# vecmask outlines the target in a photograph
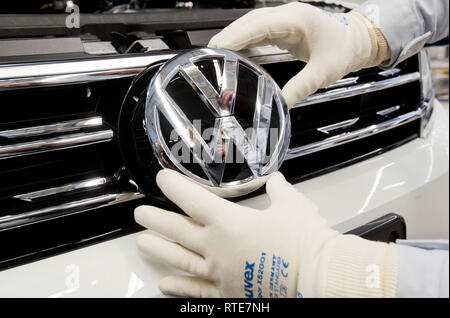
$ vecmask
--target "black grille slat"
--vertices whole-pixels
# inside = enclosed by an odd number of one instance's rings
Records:
[[[64,120],[69,120],[88,116],[94,114],[98,98],[98,94],[94,85],[88,84],[77,84],[51,87],[14,90],[0,92],[3,107],[8,107],[8,112],[3,113],[0,119],[0,130],[13,129],[29,126],[35,126],[45,124],[49,122],[56,122]]]
[[[292,132],[291,147],[297,147],[321,140],[342,133],[342,130],[338,130],[333,134],[325,135],[317,130],[318,128],[335,123],[354,118],[359,118],[358,122],[347,131],[352,131],[380,123],[394,117],[416,110],[420,102],[420,87],[418,82],[393,88],[377,92],[355,97],[323,103],[318,108],[317,104],[291,110],[292,126]],[[400,106],[399,110],[394,112],[388,116],[383,116],[377,115],[377,112],[395,106]]]

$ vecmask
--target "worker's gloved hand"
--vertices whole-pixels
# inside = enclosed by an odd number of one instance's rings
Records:
[[[231,24],[218,34],[212,38],[208,46],[214,48],[221,48],[237,51],[247,48],[272,44],[287,50],[301,61],[308,62],[305,68],[288,82],[283,89],[283,94],[289,107],[313,93],[320,88],[325,88],[349,73],[365,68],[378,65],[385,60],[390,59],[390,51],[385,39],[379,30],[372,22],[362,15],[356,12],[350,12],[346,14],[333,14],[307,4],[299,3],[292,3],[278,7],[255,9]]]
[[[161,280],[160,288],[164,294],[194,297],[289,297],[306,296],[311,297],[334,296],[394,296],[396,283],[396,251],[394,246],[383,243],[370,242],[351,235],[342,235],[328,227],[326,220],[320,217],[314,204],[289,184],[279,172],[270,177],[265,188],[272,204],[265,210],[257,210],[241,206],[219,197],[174,171],[165,169],[158,173],[157,182],[164,194],[186,212],[189,217],[150,206],[139,206],[135,212],[136,222],[161,235],[143,234],[138,237],[138,248],[147,255],[190,274],[186,276],[170,276]]]

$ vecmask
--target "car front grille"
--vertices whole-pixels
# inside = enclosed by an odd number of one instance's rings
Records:
[[[431,96],[423,100],[421,94],[421,76],[418,56],[414,56],[393,69],[385,71],[378,68],[367,69],[347,76],[343,79],[299,102],[291,110],[292,134],[290,148],[281,170],[290,181],[299,181],[349,164],[380,153],[420,136],[422,119],[429,116],[432,109]],[[283,68],[290,70],[282,72],[282,78],[277,75],[277,65],[270,65],[270,70],[283,86],[289,77],[295,74],[305,65],[297,61],[286,63]]]
[[[91,58],[53,62],[13,64],[0,66],[0,96],[4,110],[0,118],[0,236],[11,241],[19,236],[47,237],[44,243],[17,240],[14,248],[4,249],[0,254],[0,268],[28,255],[59,246],[88,241],[92,238],[134,228],[132,208],[143,202],[160,203],[165,199],[158,200],[160,193],[146,200],[129,171],[119,144],[119,115],[123,100],[134,78],[149,65],[160,65],[178,52],[166,51],[161,53],[103,58]],[[281,170],[290,181],[298,181],[341,167],[393,148],[419,136],[423,116],[429,113],[431,104],[422,99],[418,57],[414,56],[388,72],[373,68],[349,75],[344,79],[298,103],[291,111],[292,133],[290,149]],[[305,65],[285,52],[273,47],[262,47],[243,52],[248,58],[264,66],[281,87]],[[141,138],[138,131],[135,140],[130,140],[140,153],[152,154],[147,138]],[[54,238],[72,232],[70,239]],[[137,127],[143,135],[143,127]],[[71,226],[80,228],[78,232]]]

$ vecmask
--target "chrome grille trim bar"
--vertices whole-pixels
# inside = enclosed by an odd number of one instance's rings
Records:
[[[355,84],[359,81],[359,76],[355,77],[344,78],[335,82],[327,87],[327,89],[334,89],[343,87]]]
[[[393,113],[394,112],[398,111],[401,107],[401,105],[395,105],[397,106],[393,106],[379,111],[375,113],[380,116],[384,116],[384,117],[389,115]]]
[[[75,210],[74,212],[83,212],[94,209],[138,199],[144,197],[144,195],[138,192],[125,192],[121,193],[113,193],[70,202],[64,203],[59,205],[48,207],[15,215],[7,215],[0,218],[0,224],[27,219],[34,217],[38,217],[57,212],[67,212],[71,210]],[[9,230],[12,227],[8,227]]]
[[[47,139],[43,139],[35,141],[19,143],[5,146],[0,146],[0,160],[8,158],[21,156],[50,151],[66,149],[86,145],[110,141],[113,137],[113,130],[102,130],[104,131],[71,134]]]
[[[15,78],[3,80],[0,79],[0,91],[11,90],[23,88],[28,88],[69,84],[73,84],[98,81],[131,77],[135,76],[146,68],[142,67],[141,68],[112,70],[95,72],[78,73],[74,74],[58,75],[49,75],[30,77]]]
[[[165,61],[177,55],[171,52],[171,54],[149,55],[136,57],[93,59],[89,59],[77,61],[64,61],[16,64],[0,66],[0,91],[22,88],[27,88],[89,82],[120,78],[133,77],[145,69],[147,65]]]
[[[102,58],[96,58],[79,60],[40,62],[13,64],[8,64],[0,66],[0,80],[4,80],[16,78],[25,78],[46,76],[71,75],[90,73],[94,74],[99,73],[107,75],[108,72],[113,72],[116,70],[120,70],[124,71],[129,70],[141,69],[145,67],[149,64],[169,59],[176,55],[174,52],[169,54],[147,55],[142,56]]]
[[[359,121],[359,117],[357,118],[355,118],[336,123],[329,125],[323,127],[317,128],[317,131],[327,134],[329,134],[336,130],[339,130],[351,127],[352,126]]]
[[[294,105],[293,108],[297,108],[319,103],[322,103],[355,96],[367,93],[369,93],[398,86],[417,81],[421,78],[419,72],[415,72],[413,73],[405,74],[379,81],[354,85],[348,87],[335,89],[321,93],[314,94],[299,102]]]
[[[87,189],[92,188],[103,185],[112,181],[114,181],[112,177],[102,177],[98,178],[94,178],[77,182],[67,184],[60,186],[32,192],[16,195],[13,198],[21,200],[28,202],[32,202],[33,200],[41,198],[58,194],[65,193],[77,190]]]
[[[101,58],[80,60],[44,62],[0,65],[0,91],[17,89],[80,83],[122,78],[133,77],[145,69],[148,65],[166,61],[176,56],[176,53],[165,53],[167,54],[146,55],[142,56]],[[240,52],[245,56],[255,63],[266,64],[296,60],[297,59],[286,51],[274,46],[266,46],[251,49]]]
[[[427,115],[433,107],[433,101],[434,95],[431,98],[421,104],[421,105],[417,110],[403,114],[399,116],[386,121],[353,131],[347,132],[327,138],[321,141],[294,148],[288,150],[285,160],[289,160],[320,151],[345,144],[346,143],[361,139],[395,128],[421,118]]]
[[[91,127],[102,126],[103,122],[101,117],[92,117],[90,118],[73,120],[49,124],[47,125],[36,126],[9,130],[0,131],[0,137],[11,138],[18,138],[38,136],[46,135],[56,133],[63,133],[75,131]]]
[[[394,69],[390,69],[383,71],[379,72],[378,74],[385,77],[389,77],[394,75],[402,71],[400,70],[402,69],[396,68],[392,68]]]
[[[119,57],[90,59],[75,61],[62,61],[0,65],[0,91],[16,89],[69,84],[92,82],[120,78],[133,77],[141,72],[149,65],[154,63],[163,62],[174,57],[176,53],[163,54],[128,57]],[[287,51],[274,46],[264,46],[241,51],[241,54],[256,63],[263,64],[267,64],[297,60]],[[377,82],[356,85],[351,88],[359,90],[350,95],[338,98],[348,97],[367,92],[364,90],[368,85],[372,88],[382,84],[385,81],[390,81],[386,84],[389,85],[391,80],[401,80],[404,75]],[[334,90],[321,94],[316,94],[296,104],[294,107],[299,107],[322,101],[320,100],[316,101],[315,98],[319,98],[324,94],[339,93]],[[357,78],[349,78],[338,81],[327,88],[332,89],[357,82]],[[394,75],[395,73],[391,71],[384,71],[379,74],[385,74]],[[394,86],[379,87],[379,89],[389,88]],[[402,81],[393,86],[405,84]],[[346,94],[352,93],[349,90]]]

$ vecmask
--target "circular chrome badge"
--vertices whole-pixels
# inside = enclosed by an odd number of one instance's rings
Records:
[[[192,179],[211,188],[223,196],[233,196],[245,194],[262,185],[267,176],[278,170],[284,159],[288,148],[290,137],[290,117],[279,87],[263,68],[232,52],[218,49],[197,49],[177,56],[165,63],[154,76],[148,88],[145,106],[145,129],[161,167],[177,170]]]

